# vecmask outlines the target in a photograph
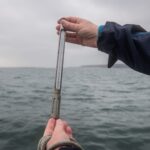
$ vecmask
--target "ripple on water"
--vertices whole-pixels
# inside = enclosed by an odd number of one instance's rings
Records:
[[[77,139],[86,150],[149,150],[150,146],[150,108],[149,93],[150,86],[149,77],[139,74],[128,69],[113,69],[109,70],[104,68],[80,68],[70,68],[64,69],[64,73],[62,91],[61,117],[67,120],[73,128],[75,136]],[[35,150],[39,139],[42,135],[43,131],[51,110],[51,98],[53,91],[55,69],[35,69],[29,68],[31,69],[0,69],[0,116],[0,150],[6,150],[10,149],[15,150]]]

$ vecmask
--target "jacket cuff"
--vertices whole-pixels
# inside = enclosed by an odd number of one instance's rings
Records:
[[[108,68],[110,68],[117,62],[117,58],[115,54],[112,52],[109,54],[108,63]]]
[[[97,42],[97,46],[99,50],[108,54],[109,55],[108,60],[108,68],[110,68],[116,63],[117,59],[116,53],[115,53],[113,49],[111,51],[109,48],[105,48],[109,45],[109,40],[107,41],[106,37],[107,39],[106,34],[109,32],[111,32],[109,26],[109,22],[107,22],[106,25],[100,25],[98,28],[98,35]]]
[[[100,25],[98,28],[98,34],[102,32],[103,32],[104,25]]]

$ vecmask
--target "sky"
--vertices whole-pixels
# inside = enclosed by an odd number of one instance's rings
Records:
[[[58,46],[58,36],[55,28],[57,24],[57,20],[62,17],[67,16],[75,16],[87,19],[98,25],[102,25],[106,23],[106,21],[113,21],[118,23],[122,25],[130,23],[131,24],[139,24],[149,31],[150,29],[150,21],[149,17],[150,11],[150,0],[84,0],[0,0],[0,67],[56,67],[56,62]],[[108,56],[94,48],[90,48],[74,44],[66,43],[64,65],[65,67],[76,66],[99,64],[107,64]]]

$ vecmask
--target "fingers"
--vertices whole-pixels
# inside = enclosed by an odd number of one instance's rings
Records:
[[[81,19],[79,17],[75,17],[69,16],[71,17],[64,17],[59,19],[58,22],[60,25],[61,21],[62,20],[67,20],[68,22],[75,23],[79,23]]]
[[[66,37],[69,38],[77,38],[77,33],[73,32],[66,32]]]
[[[73,43],[74,44],[78,44],[82,45],[82,40],[79,36],[78,37],[76,32],[70,32],[66,31],[66,42]],[[60,26],[59,25],[55,28],[58,30],[57,33],[59,36],[59,30]]]
[[[62,25],[66,31],[77,32],[80,30],[80,25],[76,23],[72,22],[69,21],[65,19],[61,19],[61,20],[57,22],[60,24],[62,24]],[[59,25],[55,28],[58,30],[60,29],[60,25]]]
[[[72,138],[72,129],[69,125],[66,130],[66,131],[70,138],[71,136]]]
[[[83,45],[82,44],[82,39],[79,37],[78,36],[76,33],[72,33],[66,32],[66,42],[77,44]]]
[[[56,120],[55,121],[55,128],[53,122],[55,120],[50,119],[47,125],[45,133],[46,133],[46,136],[48,132],[52,131],[53,132],[52,135],[51,139],[48,141],[47,145],[47,149],[49,149],[49,147],[57,143],[65,141],[68,142],[66,141],[71,141],[69,140],[73,137],[72,134],[72,130],[70,126],[69,127],[68,123],[60,119]],[[47,128],[49,129],[47,133],[47,129]]]
[[[67,122],[60,119],[59,118],[56,122],[56,125],[55,130],[59,131],[58,130],[61,132],[64,132],[66,134],[70,137],[72,137],[72,130],[70,126],[69,126]]]
[[[72,130],[70,126],[69,127],[68,123],[60,119],[57,120],[53,118],[49,119],[46,127],[44,132],[44,136],[48,135],[52,135],[54,131],[57,131],[64,132],[70,136],[71,138],[72,136]]]
[[[56,120],[54,118],[50,118],[52,119],[49,119],[46,127],[44,132],[44,136],[48,135],[52,135],[53,132],[56,124]]]
[[[53,118],[49,119],[46,127],[44,132],[44,136],[48,135],[52,135],[54,131],[62,131],[68,134],[72,134],[72,130],[70,126],[69,127],[68,123],[60,119],[57,120]]]
[[[55,129],[58,130],[66,131],[67,126],[68,126],[67,122],[63,121],[60,119],[59,118],[56,122],[56,126]]]
[[[74,38],[66,38],[66,42],[73,43],[74,44],[78,44],[82,45],[82,41],[81,43],[78,39]]]

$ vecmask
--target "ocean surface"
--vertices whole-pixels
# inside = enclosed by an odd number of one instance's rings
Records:
[[[81,145],[87,150],[150,150],[150,77],[146,75],[136,72],[128,68],[114,68],[110,69],[97,67],[78,67],[74,68],[64,68],[62,94],[61,113],[61,117],[69,122],[73,129],[74,135]],[[51,110],[51,99],[53,90],[55,71],[55,69],[25,68],[1,68],[0,71],[0,150],[36,150],[38,141],[42,134],[46,123],[49,117]]]

